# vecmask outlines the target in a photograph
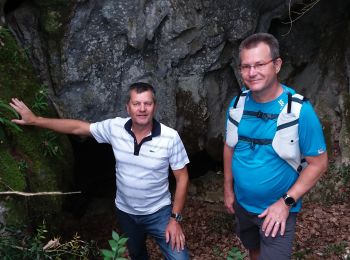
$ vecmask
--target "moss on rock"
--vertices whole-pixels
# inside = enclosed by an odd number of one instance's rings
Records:
[[[38,9],[40,14],[39,19],[45,33],[46,33],[52,37],[62,37],[64,33],[64,25],[67,24],[67,19],[69,19],[72,9],[72,8],[76,1],[72,0],[57,0],[45,1],[35,0],[34,3]]]
[[[45,153],[45,149],[50,149],[45,145],[45,134],[47,130],[24,126],[22,132],[16,131],[4,125],[0,125],[0,127],[4,130],[3,139],[0,143],[0,191],[11,190],[32,192],[47,191],[68,191],[72,185],[73,173],[73,152],[68,138],[64,135],[56,134],[55,141],[58,148],[57,152],[53,154]],[[25,103],[32,107],[36,101],[35,95],[42,87],[38,81],[33,69],[24,52],[18,45],[8,30],[0,27],[0,39],[4,46],[0,46],[0,78],[2,79],[0,83],[0,96],[3,101],[8,103],[12,97],[18,97],[24,100]],[[42,218],[51,218],[49,220],[54,221],[54,214],[62,210],[62,206],[64,197],[47,196],[49,197],[40,197],[20,199],[5,198],[1,197],[2,204],[6,206],[5,221],[12,219],[23,219],[23,214],[35,220],[42,221]],[[50,105],[43,115],[48,116],[54,116],[55,112]]]

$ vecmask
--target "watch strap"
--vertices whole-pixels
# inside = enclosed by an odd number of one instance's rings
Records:
[[[179,213],[173,213],[172,211],[171,216],[171,217],[175,219],[176,222],[181,222],[182,220],[182,215]]]
[[[296,204],[296,203],[295,199],[286,193],[286,195],[285,193],[282,197],[286,205],[290,207],[294,207]]]

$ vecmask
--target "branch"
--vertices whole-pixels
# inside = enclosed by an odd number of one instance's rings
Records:
[[[28,197],[33,196],[39,196],[56,195],[64,195],[77,194],[82,193],[81,191],[71,192],[43,192],[31,193],[16,191],[3,191],[5,192],[0,192],[0,196],[3,195],[16,195]]]
[[[290,33],[294,22],[295,22],[305,15],[307,12],[311,10],[314,6],[320,2],[320,0],[315,0],[309,4],[305,4],[303,8],[302,8],[300,12],[293,11],[291,10],[292,4],[292,0],[289,0],[288,10],[289,20],[289,21],[282,24],[291,24],[287,33],[282,35],[283,36],[284,36]],[[297,14],[297,17],[293,19],[292,17],[292,13]]]

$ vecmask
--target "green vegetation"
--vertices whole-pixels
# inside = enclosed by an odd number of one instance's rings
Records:
[[[297,251],[293,253],[292,258],[293,259],[298,260],[302,260],[306,258],[306,256],[312,251],[309,249],[303,249],[298,251]]]
[[[62,155],[62,152],[60,148],[58,140],[58,136],[55,132],[49,131],[45,131],[45,132],[43,135],[43,140],[41,145],[43,153],[44,156],[46,157],[51,156],[49,157],[54,157],[60,155]]]
[[[99,255],[97,244],[93,241],[88,242],[82,241],[77,234],[69,241],[61,243],[59,238],[55,238],[48,241],[47,236],[49,234],[44,221],[37,229],[34,236],[17,229],[14,227],[10,227],[2,228],[0,234],[1,238],[0,243],[0,257],[5,260],[20,259],[90,259]]]
[[[4,141],[5,137],[5,129],[2,127],[7,127],[15,131],[20,132],[22,131],[15,123],[11,122],[11,117],[8,117],[9,112],[11,115],[12,113],[12,117],[17,118],[19,117],[17,113],[11,106],[7,105],[4,101],[0,99],[0,141]]]
[[[32,192],[49,191],[69,191],[73,177],[73,153],[68,137],[59,134],[54,137],[45,130],[26,126],[19,127],[11,122],[11,119],[19,117],[8,104],[13,97],[18,97],[31,106],[41,115],[51,117],[57,116],[49,102],[47,88],[39,83],[36,75],[23,49],[19,47],[8,29],[0,26],[0,79],[0,95],[1,99],[0,112],[0,191],[7,191],[11,190]],[[50,197],[30,198],[7,197],[2,200],[2,206],[6,208],[5,222],[9,224],[34,223],[41,223],[44,216],[52,226],[56,226],[60,219],[55,216],[62,208],[65,197],[49,196]]]
[[[42,114],[46,112],[49,106],[47,101],[48,95],[48,90],[46,86],[41,86],[35,95],[35,99],[33,104],[32,106],[33,112],[38,114]]]
[[[55,39],[59,38],[63,35],[64,31],[64,24],[66,24],[72,10],[72,6],[75,4],[75,0],[55,0],[47,1],[33,0],[34,4],[35,4],[39,11],[40,16],[39,17],[40,23],[44,32]]]
[[[18,167],[19,171],[23,173],[24,174],[26,173],[28,169],[28,165],[26,161],[24,160],[22,160],[18,162]]]
[[[244,258],[248,255],[246,253],[242,253],[238,248],[234,247],[228,252],[227,260],[241,260],[246,259]]]
[[[247,253],[240,251],[240,249],[234,246],[227,252],[226,260],[243,260],[247,257]],[[213,250],[214,255],[216,255],[218,259],[225,259],[224,254],[225,256],[224,252],[221,251],[219,247],[215,246],[214,245]]]
[[[348,242],[343,241],[342,242],[331,244],[330,244],[324,249],[324,253],[326,257],[332,257],[337,256],[341,257],[346,253],[347,243]],[[346,259],[345,257],[344,259]]]
[[[128,239],[122,236],[119,236],[118,232],[112,231],[112,240],[110,240],[108,241],[111,248],[111,250],[106,249],[102,249],[101,252],[103,256],[104,260],[126,260],[128,259],[123,256],[125,256],[126,248],[126,243]]]

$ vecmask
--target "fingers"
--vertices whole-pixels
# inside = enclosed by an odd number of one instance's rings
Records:
[[[16,112],[21,113],[21,111],[23,108],[24,103],[16,98],[12,98],[11,101],[11,103],[9,104]]]
[[[182,233],[182,235],[180,235],[180,249],[183,250],[185,249],[185,237]]]
[[[184,234],[181,234],[180,236],[180,240],[179,249],[184,250],[185,246],[185,238]]]
[[[166,236],[165,234],[166,238],[166,243],[168,243],[170,239],[170,235],[169,232],[166,232]]]
[[[12,98],[10,103],[8,104],[20,115],[21,119],[15,119],[17,118],[10,120],[14,123],[21,125],[28,125],[32,124],[36,117],[34,113],[27,107],[25,103],[17,98]]]
[[[261,228],[264,233],[266,237],[272,235],[270,236],[275,237],[278,233],[279,231],[281,236],[284,235],[286,226],[286,222],[288,218],[289,212],[289,208],[285,206],[284,201],[280,199],[269,207],[262,213],[257,217],[261,218],[265,218],[264,220]]]
[[[16,119],[12,119],[11,122],[12,122],[19,125],[24,125],[24,124],[23,120]]]
[[[263,218],[267,216],[268,212],[268,209],[264,210],[260,215],[258,215],[259,218]]]
[[[231,214],[234,214],[235,212],[232,204],[228,205],[225,205],[227,212]]]
[[[171,236],[171,247],[173,251],[175,247],[176,244],[177,246],[177,240],[176,242],[177,238],[175,236],[174,240]]]
[[[185,238],[184,234],[182,234],[177,238],[179,238],[177,245],[177,249],[179,253],[180,250],[184,250],[185,246]]]
[[[278,232],[280,228],[280,224],[281,225],[279,221],[277,221],[274,223],[274,227],[273,225],[271,236],[274,237],[275,237]]]
[[[166,243],[169,243],[170,241],[170,245],[173,251],[174,250],[176,249],[179,253],[180,250],[184,250],[186,241],[185,236],[182,232],[183,231],[176,231],[174,232],[166,232]]]
[[[13,107],[18,106],[20,105],[21,101],[20,100],[16,98],[12,98],[11,101],[10,105]]]
[[[286,222],[283,221],[281,224],[280,233],[280,234],[282,237],[285,233],[286,226]]]
[[[174,247],[172,244],[172,246],[173,251],[175,247],[178,252],[181,250],[184,250],[185,248],[185,235],[183,234],[179,234],[181,235],[176,236],[174,244]]]
[[[234,214],[235,212],[233,205],[234,205],[234,197],[232,196],[225,196],[224,198],[224,202],[226,209],[227,212],[231,214]]]
[[[280,235],[283,236],[285,231],[285,221],[282,221],[270,219],[268,221],[266,218],[262,226],[262,230],[265,234],[266,238],[267,237],[271,235],[272,237],[276,237],[276,236],[279,230],[280,231]]]
[[[185,248],[185,238],[184,234],[182,234],[177,236],[176,235],[175,239],[171,239],[171,243],[172,249],[173,251],[176,247],[176,249],[179,253],[180,250],[184,250]]]

